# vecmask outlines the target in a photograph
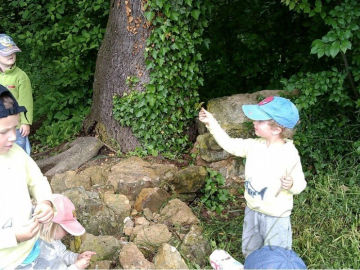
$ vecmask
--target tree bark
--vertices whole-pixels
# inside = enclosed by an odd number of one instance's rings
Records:
[[[122,96],[124,92],[131,91],[125,81],[129,77],[135,76],[141,80],[132,90],[143,91],[143,84],[149,82],[149,75],[145,67],[144,52],[146,41],[150,33],[149,26],[144,15],[142,0],[111,0],[109,17],[103,42],[99,50],[96,63],[96,67],[93,86],[93,102],[90,114],[84,122],[84,127],[85,133],[90,133],[97,126],[102,125],[105,129],[107,138],[115,139],[119,144],[121,151],[126,152],[130,151],[140,144],[133,134],[129,127],[122,127],[113,117],[113,96],[118,95]]]

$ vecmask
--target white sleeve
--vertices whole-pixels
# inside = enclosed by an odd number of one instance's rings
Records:
[[[8,227],[10,228],[0,228],[0,249],[10,248],[18,245],[18,243],[16,239],[15,231],[13,227]],[[4,224],[0,224],[1,227]],[[11,221],[10,219],[9,221]],[[4,225],[6,225],[5,223]]]
[[[292,177],[293,181],[293,185],[290,189],[289,192],[290,192],[295,195],[300,193],[306,188],[307,184],[302,168],[302,163],[301,165],[300,157],[297,150],[295,148],[295,154],[292,158],[290,157],[288,158],[292,161],[289,168],[287,168],[287,172],[289,172],[289,176]]]
[[[66,246],[59,240],[57,240],[53,242],[53,246],[55,247],[58,257],[61,257],[66,264],[68,266],[73,264],[76,262],[78,255],[79,254],[70,251],[66,249]]]
[[[246,157],[249,149],[251,145],[254,140],[252,139],[232,138],[224,131],[216,120],[217,119],[211,119],[208,124],[207,127],[209,131],[213,136],[218,144],[222,148],[227,152],[233,155],[241,157]]]

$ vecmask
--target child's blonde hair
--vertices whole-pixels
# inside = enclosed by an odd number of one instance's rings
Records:
[[[49,243],[55,240],[56,231],[62,226],[58,223],[50,222],[46,224],[42,224],[40,230],[40,238]]]
[[[273,120],[269,120],[270,124],[271,127],[276,128],[280,128],[281,130],[280,136],[284,139],[286,139],[284,138],[290,139],[294,136],[295,132],[295,128],[291,129],[283,127]]]

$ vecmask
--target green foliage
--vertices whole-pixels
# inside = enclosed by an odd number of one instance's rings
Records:
[[[359,79],[360,65],[359,59],[360,51],[350,44],[360,44],[360,37],[356,32],[360,24],[359,2],[349,0],[338,3],[332,0],[324,5],[324,1],[317,1],[314,6],[303,0],[301,4],[296,1],[284,1],[290,8],[300,12],[304,12],[314,17],[319,16],[330,29],[321,39],[317,39],[312,43],[311,54],[317,54],[318,58],[325,56],[333,58],[341,52],[341,57],[337,57],[333,63],[328,62],[327,70],[319,72],[299,72],[287,80],[282,80],[285,89],[290,90],[297,89],[299,93],[296,103],[301,112],[301,122],[295,140],[302,155],[308,174],[324,172],[332,166],[335,160],[345,158],[349,162],[354,159],[360,159],[357,151],[360,135],[359,122],[360,118],[359,111],[359,101],[360,95],[358,83]],[[322,58],[325,63],[327,58]]]
[[[322,15],[324,18],[324,23],[329,26],[331,30],[325,35],[321,39],[317,39],[313,41],[312,46],[311,53],[316,54],[319,58],[324,55],[334,57],[340,52],[344,53],[348,50],[352,48],[352,44],[351,40],[353,39],[354,35],[356,36],[359,29],[360,13],[360,5],[357,1],[351,0],[347,0],[337,6],[333,9],[326,15],[323,11]]]
[[[206,0],[200,1],[186,0],[169,1],[161,0],[147,1],[145,16],[151,23],[153,27],[151,34],[147,41],[147,48],[145,49],[146,67],[150,72],[150,82],[144,86],[145,92],[133,91],[120,97],[115,95],[113,111],[114,117],[122,126],[130,126],[134,134],[142,142],[143,148],[136,151],[157,156],[159,154],[172,158],[190,147],[190,142],[186,133],[197,112],[197,105],[199,101],[197,88],[204,83],[199,67],[202,56],[196,49],[204,42],[202,35],[207,23],[206,14],[208,5]],[[128,85],[133,86],[140,81],[136,78],[128,78]]]
[[[100,45],[105,30],[105,26],[109,9],[109,1],[105,0],[87,1],[83,0],[77,1],[69,0],[61,1],[51,0],[47,1],[15,0],[1,1],[0,12],[6,15],[6,19],[1,22],[1,32],[5,32],[11,35],[23,51],[19,54],[18,65],[27,72],[33,84],[35,105],[34,110],[35,122],[42,123],[34,137],[41,142],[40,148],[47,146],[54,146],[73,137],[80,129],[84,118],[89,109],[92,93],[92,85],[97,51]]]
[[[211,211],[215,211],[219,214],[224,210],[224,206],[226,202],[233,199],[233,197],[225,187],[225,179],[220,173],[216,171],[211,169],[207,169],[208,175],[206,179],[205,186],[202,191],[203,195],[201,198],[201,202]]]

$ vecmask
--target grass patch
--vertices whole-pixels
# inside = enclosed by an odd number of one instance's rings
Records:
[[[293,234],[293,248],[305,262],[308,267],[320,269],[331,268],[345,268],[360,269],[360,216],[359,205],[360,197],[359,174],[360,164],[354,164],[350,167],[334,168],[333,172],[329,172],[325,175],[319,175],[308,181],[308,186],[304,192],[294,197],[294,207],[291,219]],[[203,223],[204,234],[211,244],[212,250],[218,248],[226,250],[236,259],[243,263],[244,259],[241,252],[242,225],[244,211],[227,210],[221,215],[203,215],[204,210],[196,209]]]

